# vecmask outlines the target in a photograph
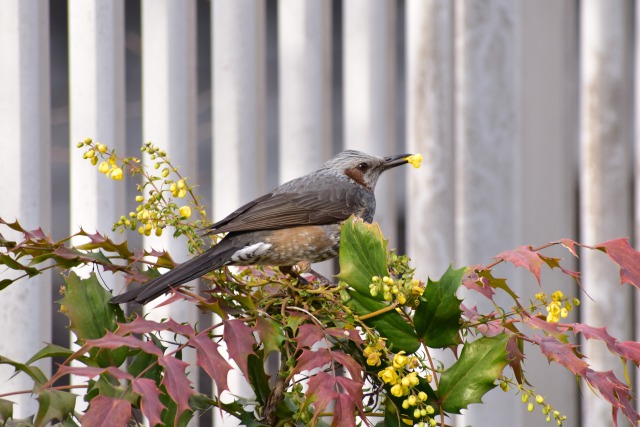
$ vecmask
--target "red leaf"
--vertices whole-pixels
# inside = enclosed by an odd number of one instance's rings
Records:
[[[603,249],[607,254],[620,268],[620,276],[621,284],[628,283],[640,289],[640,253],[631,247],[627,238],[619,238],[596,245],[597,249]]]
[[[68,374],[82,376],[86,377],[91,378],[98,376],[106,372],[118,379],[126,379],[130,380],[134,378],[128,373],[114,367],[113,366],[105,368],[89,367],[78,367],[74,366],[62,365],[59,370],[56,374],[56,378],[57,377]]]
[[[605,342],[610,352],[624,358],[632,361],[636,366],[640,366],[640,343],[631,341],[621,342],[607,333],[605,327],[597,328],[579,323],[568,325],[573,329],[575,333],[582,333],[586,339],[597,339]]]
[[[333,421],[331,425],[333,427],[356,427],[355,418],[355,410],[356,402],[354,398],[347,394],[340,393],[337,398],[334,409]]]
[[[599,372],[588,369],[584,376],[588,383],[601,394],[603,398],[609,402],[612,406],[612,416],[613,424],[617,426],[617,411],[621,409],[624,414],[633,425],[638,425],[640,418],[640,414],[634,409],[633,404],[634,400],[631,395],[630,390],[625,384],[618,380],[612,371],[603,372]]]
[[[247,326],[242,319],[235,319],[233,320],[223,321],[224,328],[223,339],[226,343],[229,356],[234,360],[245,376],[245,378],[249,378],[248,371],[248,355],[255,354],[253,348],[256,343],[252,329]]]
[[[494,258],[497,260],[506,261],[510,262],[516,266],[525,268],[531,272],[535,277],[540,286],[540,281],[541,267],[543,262],[537,252],[531,250],[531,246],[521,246],[513,250],[502,252]]]
[[[144,352],[158,356],[162,356],[162,352],[152,341],[143,341],[132,336],[120,336],[108,331],[107,331],[106,335],[98,339],[92,340],[87,340],[86,344],[92,347],[115,349],[123,346],[140,349]]]
[[[480,278],[477,271],[483,270],[487,269],[485,267],[478,265],[469,267],[468,271],[464,275],[462,280],[462,284],[467,288],[475,291],[486,297],[487,299],[492,300],[493,296],[495,293],[490,286],[487,278]]]
[[[297,335],[295,339],[298,343],[296,348],[296,352],[299,351],[304,347],[312,348],[314,345],[324,338],[324,334],[323,329],[319,326],[315,324],[308,324],[310,323],[299,326]]]
[[[137,378],[132,382],[133,391],[141,396],[141,410],[144,416],[148,418],[150,427],[153,427],[158,424],[162,424],[161,414],[165,407],[159,399],[161,392],[158,388],[153,380],[146,378]]]
[[[584,377],[588,368],[588,364],[583,360],[577,356],[574,350],[575,346],[568,343],[564,343],[551,336],[542,337],[538,335],[533,335],[532,340],[538,344],[542,352],[550,361],[553,360],[566,368],[574,374]]]
[[[121,426],[126,427],[131,417],[131,403],[126,400],[109,397],[103,395],[99,395],[92,399],[88,410],[80,419],[82,425],[97,427],[117,427]]]
[[[292,373],[295,374],[299,373],[303,371],[309,371],[313,369],[322,367],[332,362],[332,359],[329,352],[326,348],[321,348],[316,351],[312,351],[307,349],[302,349],[302,354],[298,357],[296,365],[294,368]]]
[[[163,356],[158,359],[158,363],[165,368],[162,384],[165,386],[170,397],[175,401],[178,406],[176,417],[176,425],[178,424],[177,421],[184,411],[190,409],[189,402],[189,397],[196,392],[191,387],[190,382],[186,375],[186,368],[190,365],[183,361],[171,356]]]
[[[333,389],[333,385],[335,378],[324,372],[320,372],[316,375],[311,377],[308,382],[308,388],[306,393],[307,399],[313,402],[314,408],[314,416],[311,424],[315,426],[318,415],[328,406],[328,404],[338,397],[338,393]]]
[[[350,374],[352,378],[357,381],[362,381],[362,366],[357,363],[350,355],[346,354],[341,351],[332,351],[331,355],[334,359],[345,367]]]
[[[578,255],[575,246],[580,244],[570,239],[560,239],[560,243],[565,247],[576,257],[578,257]]]
[[[221,356],[218,350],[219,345],[210,339],[207,334],[198,334],[190,340],[190,344],[197,350],[197,364],[202,367],[215,382],[219,394],[228,389],[227,376],[232,367],[225,358]]]
[[[328,328],[324,330],[325,334],[330,335],[337,338],[342,338],[347,339],[359,344],[365,344],[357,329],[346,329],[332,328]]]
[[[319,372],[308,380],[308,389],[306,393],[308,399],[313,402],[314,408],[314,424],[318,416],[328,405],[331,401],[336,400],[334,409],[333,426],[355,426],[355,410],[357,408],[362,418],[368,424],[363,413],[362,394],[362,383],[345,377],[336,377],[324,372]]]
[[[180,324],[171,319],[161,323],[145,319],[137,314],[136,319],[128,323],[118,323],[118,327],[115,334],[121,335],[125,335],[130,333],[135,334],[139,334],[169,330],[181,335],[184,335],[190,337],[196,334],[191,326],[187,324]]]

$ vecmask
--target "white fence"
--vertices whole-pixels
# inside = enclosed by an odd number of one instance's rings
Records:
[[[216,219],[283,180],[308,172],[342,148],[355,148],[381,155],[407,151],[425,154],[424,168],[386,175],[378,189],[378,220],[394,246],[405,247],[423,277],[438,277],[452,260],[456,266],[486,262],[502,250],[569,237],[591,244],[620,236],[635,236],[640,222],[640,163],[634,138],[640,105],[635,76],[640,10],[632,1],[616,0],[408,0],[276,1],[244,0],[126,0],[1,0],[0,15],[0,217],[51,230],[56,238],[83,227],[108,230],[130,202],[122,185],[103,179],[73,147],[88,136],[132,155],[143,140],[165,147],[174,161],[202,186]],[[0,354],[22,360],[34,353],[43,341],[60,340],[63,327],[52,303],[60,279],[49,274],[0,292]],[[584,283],[595,300],[580,307],[581,320],[595,326],[608,325],[608,332],[620,339],[633,339],[638,323],[632,290],[620,286],[603,256],[590,255],[582,259]],[[609,426],[611,411],[585,388],[580,392],[572,376],[541,360],[530,360],[527,372],[548,400],[570,417],[565,426]],[[540,415],[529,415],[517,398],[492,392],[486,405],[475,407],[459,420],[459,425],[539,426]],[[184,305],[163,313],[184,320],[198,317],[195,308]],[[18,379],[5,383],[8,371],[0,367],[0,391],[29,388]],[[602,368],[606,356],[588,343],[584,349],[594,366]],[[534,282],[522,276],[519,294],[534,294]],[[179,259],[186,257],[181,244],[161,241]],[[24,400],[17,413],[25,416],[34,407]]]

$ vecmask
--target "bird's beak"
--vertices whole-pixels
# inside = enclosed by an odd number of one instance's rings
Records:
[[[385,162],[383,165],[383,169],[386,170],[408,163],[408,162],[407,158],[411,156],[411,154],[401,154],[399,155],[392,156],[386,157],[384,158]]]

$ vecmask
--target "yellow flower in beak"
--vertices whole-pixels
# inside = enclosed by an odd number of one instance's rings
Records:
[[[414,154],[404,158],[407,162],[411,164],[414,168],[419,168],[424,157],[420,154]]]

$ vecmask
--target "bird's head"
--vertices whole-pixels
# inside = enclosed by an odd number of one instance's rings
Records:
[[[404,154],[387,157],[380,157],[353,150],[348,150],[340,153],[323,165],[323,168],[328,169],[336,173],[345,175],[357,183],[372,191],[374,190],[379,176],[385,171],[400,165],[406,164],[410,162],[415,165],[410,154]]]

